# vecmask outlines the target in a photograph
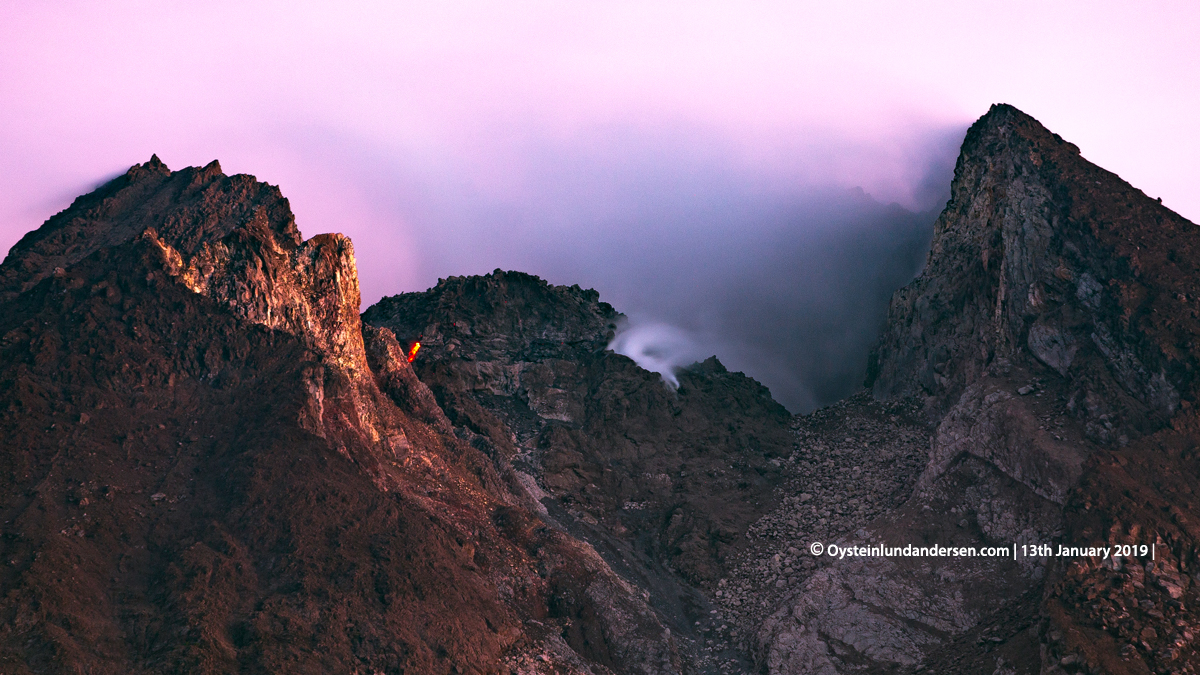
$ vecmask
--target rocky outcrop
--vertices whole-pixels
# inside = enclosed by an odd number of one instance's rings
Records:
[[[1063,508],[1062,543],[1069,546],[1154,545],[1158,559],[1051,559],[1043,615],[1043,672],[1175,672],[1195,658],[1191,640],[1196,620],[1186,609],[1185,570],[1195,570],[1197,538],[1186,513],[1195,513],[1192,502],[1170,503],[1197,490],[1194,460],[1184,448],[1195,444],[1196,369],[1200,348],[1200,316],[1195,308],[1200,287],[1200,233],[1195,226],[1114,175],[1082,159],[1077,148],[1010,106],[996,106],[969,131],[956,172],[954,197],[939,220],[927,271],[894,299],[887,330],[874,357],[872,383],[877,396],[916,394],[926,398],[930,412],[948,410],[933,441],[933,459],[921,483],[930,484],[954,456],[976,455]],[[1142,576],[1163,569],[1163,584],[1143,584]],[[1039,411],[1056,408],[1054,423]]]
[[[927,486],[919,482],[927,465],[930,430],[921,420],[920,407],[896,401],[888,414],[881,404],[856,397],[802,420],[798,456],[827,457],[827,472],[804,471],[799,477],[800,500],[793,500],[786,517],[796,524],[763,542],[757,558],[793,573],[779,576],[764,611],[741,614],[752,621],[744,626],[758,662],[769,672],[904,672],[921,666],[958,636],[989,624],[1009,611],[1046,572],[1041,560],[1003,556],[953,557],[868,554],[832,557],[827,554],[836,547],[941,547],[976,550],[1050,534],[1060,522],[1057,508],[990,464],[973,457],[959,458]],[[844,508],[845,500],[826,500],[808,508],[812,496],[832,493],[854,493],[858,503],[886,503],[871,518]],[[737,577],[730,582],[740,591],[735,597],[756,599],[765,595]],[[816,541],[824,546],[816,556],[810,545]],[[752,574],[756,564],[753,557],[744,566]],[[880,479],[893,476],[899,484]]]
[[[1132,510],[1137,501],[1112,484],[1095,494],[1099,467],[1115,466],[1107,453],[1142,456],[1164,427],[1190,417],[1197,354],[1195,299],[1197,228],[1079,155],[1079,150],[1011,106],[995,106],[968,131],[957,166],[951,199],[937,222],[927,265],[919,277],[895,295],[883,336],[872,355],[867,384],[881,400],[916,400],[933,426],[928,460],[908,504],[843,541],[934,542],[976,546],[1085,545],[1158,538],[1169,530],[1180,569],[1195,542],[1176,525],[1131,533],[1128,520],[1103,518],[1105,533],[1078,525],[1080,502],[1087,513],[1103,500],[1107,509]],[[1097,595],[1079,588],[1117,587],[1130,576],[1091,560],[1019,555],[1017,559],[972,562],[870,558],[839,562],[816,572],[759,633],[760,659],[773,672],[791,672],[799,667],[831,672],[879,671],[939,663],[961,672],[1075,672],[1131,672],[1186,663],[1184,641],[1170,650],[1135,641],[1144,624],[1119,609],[1139,602],[1076,604],[1057,599],[1062,594]],[[1010,621],[1027,599],[1045,594],[1047,601],[1019,627],[993,642],[964,642],[967,636]],[[1096,636],[1068,640],[1095,626],[1132,639],[1119,669],[1099,654]],[[1192,619],[1161,612],[1152,634],[1177,632]],[[1037,648],[1044,658],[1023,663],[1012,655]],[[1088,613],[1093,622],[1086,630],[1074,613]],[[1147,561],[1118,562],[1136,568]]]
[[[893,299],[887,325],[870,362],[867,392],[794,419],[758,384],[710,359],[679,372],[677,389],[608,349],[621,316],[593,292],[513,272],[442,280],[432,290],[386,298],[359,318],[353,248],[340,234],[302,239],[280,191],[246,176],[225,176],[216,164],[172,173],[155,158],[78,200],[14,246],[0,270],[0,671],[15,672],[795,673],[1193,673],[1200,630],[1200,418],[1196,407],[1200,322],[1200,234],[1195,226],[1081,157],[1077,149],[1010,106],[996,106],[968,132],[924,272]],[[953,547],[976,555],[829,555],[828,551],[853,547]],[[1119,556],[1053,555],[1058,547],[1132,547]],[[405,348],[418,339],[423,347],[412,364]]]
[[[697,582],[714,580],[724,546],[737,539],[755,512],[754,502],[767,502],[780,457],[790,452],[789,417],[762,386],[741,375],[727,372],[714,358],[681,374],[679,391],[668,389],[657,375],[606,349],[614,334],[618,314],[593,291],[554,286],[526,274],[497,271],[487,277],[449,278],[430,291],[386,298],[363,313],[366,321],[423,344],[415,365],[421,381],[429,385],[453,422],[478,444],[536,480],[537,488],[582,522],[646,535],[670,562]]]
[[[429,390],[418,381],[391,333],[361,326],[353,248],[340,234],[302,240],[279,190],[246,176],[224,176],[216,164],[172,173],[155,158],[85,197],[22,240],[0,267],[0,467],[0,509],[5,523],[0,545],[0,662],[6,672],[496,672],[508,665],[524,672],[617,673],[681,672],[674,639],[639,591],[617,576],[591,548],[541,520],[507,486],[490,459],[456,437]]]
[[[1198,354],[1192,338],[1199,327],[1190,307],[1196,297],[1193,242],[1195,226],[1110,173],[1083,160],[1078,149],[1011,106],[996,106],[969,130],[956,169],[951,201],[938,219],[928,262],[920,277],[895,295],[884,335],[874,353],[867,383],[879,397],[927,395],[935,413],[945,412],[990,365],[1008,360],[1018,365],[1034,362],[1077,386],[1069,393],[1080,414],[1093,424],[1090,435],[1105,443],[1158,428],[1179,408],[1180,392],[1191,388]]]
[[[461,437],[491,456],[504,474],[510,467],[514,490],[524,489],[549,518],[592,544],[619,572],[648,590],[653,605],[667,617],[676,633],[694,640],[698,620],[708,621],[709,601],[699,589],[713,588],[752,522],[772,507],[782,460],[791,453],[790,415],[757,383],[739,373],[729,373],[714,357],[681,372],[677,391],[624,356],[608,351],[620,316],[593,291],[552,285],[527,274],[497,271],[487,276],[443,279],[431,290],[386,298],[363,313],[366,323],[391,331],[406,344],[419,339],[422,345],[414,364],[421,381],[429,386]]]
[[[327,411],[325,373],[319,367],[308,385],[309,409],[304,422],[317,435],[358,433],[373,445],[391,432],[389,443],[405,444],[400,433],[373,417],[372,393],[356,385],[368,374],[358,314],[360,300],[353,248],[348,238],[337,234],[322,235],[303,242],[287,202],[278,189],[245,175],[226,177],[217,162],[172,173],[156,156],[76,202],[20,241],[9,254],[0,273],[0,293],[10,298],[41,280],[87,258],[96,251],[140,239],[156,249],[166,272],[190,290],[215,300],[244,321],[293,334],[334,370],[328,377],[348,379],[331,395]]]
[[[272,238],[293,248],[302,243],[287,201],[276,188],[245,175],[226,177],[217,162],[172,173],[155,155],[149,162],[131,167],[126,173],[90,193],[77,198],[69,208],[49,219],[43,226],[25,235],[10,251],[0,272],[0,299],[9,300],[60,270],[64,270],[103,248],[128,242],[152,227],[161,240],[186,256],[194,255],[206,243],[216,242],[251,221],[270,232]]]
[[[1199,324],[1196,309],[1200,236],[1197,227],[1079,155],[1079,150],[1012,107],[997,106],[969,132],[956,173],[954,197],[939,221],[927,272],[894,300],[888,329],[877,352],[876,394],[917,393],[908,382],[918,382],[933,409],[949,409],[933,442],[934,460],[922,481],[930,482],[945,461],[962,452],[979,456],[1049,500],[1065,505],[1062,543],[1074,546],[1164,543],[1165,555],[1157,561],[1135,558],[1110,561],[1056,559],[1048,569],[1057,583],[1047,590],[1046,671],[1088,669],[1112,672],[1172,671],[1188,662],[1189,641],[1181,637],[1195,621],[1164,588],[1129,586],[1143,567],[1177,573],[1200,561],[1188,559],[1197,539],[1177,518],[1165,523],[1160,514],[1170,510],[1163,494],[1190,494],[1195,487],[1189,456],[1170,449],[1192,444]],[[1038,424],[1036,397],[1059,407],[1063,421],[1052,425]],[[1156,617],[1140,613],[1157,606]],[[1107,588],[1110,598],[1094,602]]]

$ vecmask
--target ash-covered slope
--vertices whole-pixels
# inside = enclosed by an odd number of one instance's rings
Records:
[[[362,329],[352,247],[340,234],[302,240],[280,191],[246,176],[224,176],[217,165],[172,172],[154,159],[86,196],[21,241],[0,266],[0,516],[0,668],[7,672],[351,672],[492,673],[506,669],[582,673],[679,671],[674,642],[638,592],[617,577],[589,547],[546,525],[522,505],[528,497],[508,490],[489,459],[457,438],[387,330]]]

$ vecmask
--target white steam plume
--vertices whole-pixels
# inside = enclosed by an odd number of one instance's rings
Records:
[[[685,330],[660,322],[636,322],[627,318],[622,320],[608,349],[633,359],[643,369],[660,374],[667,385],[676,390],[679,385],[676,375],[678,370],[697,361],[698,349],[695,342]]]

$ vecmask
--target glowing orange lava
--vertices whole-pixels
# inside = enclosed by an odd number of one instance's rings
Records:
[[[407,361],[411,363],[416,357],[417,353],[421,346],[421,343],[418,341],[413,343],[408,353],[407,357]]]

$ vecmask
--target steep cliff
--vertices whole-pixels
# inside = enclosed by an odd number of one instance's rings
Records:
[[[1053,560],[1045,608],[1048,655],[1064,657],[1063,665],[1109,672],[1173,672],[1196,658],[1192,638],[1198,618],[1189,608],[1194,595],[1189,578],[1198,566],[1195,492],[1199,487],[1196,459],[1196,371],[1200,361],[1200,229],[1112,174],[1084,160],[1077,149],[1013,107],[997,105],[969,131],[956,172],[953,197],[938,222],[929,264],[920,279],[896,295],[873,373],[876,395],[915,393],[928,397],[929,409],[949,409],[936,434],[925,483],[962,453],[977,455],[1051,500],[1065,505],[1062,544],[1077,546],[1132,544],[1155,546],[1154,559]],[[1057,426],[1039,425],[1019,386],[1022,377],[1058,412]]]
[[[6,672],[498,672],[673,672],[680,669],[672,638],[638,592],[614,574],[591,548],[543,522],[523,506],[528,496],[510,491],[487,457],[456,438],[429,391],[416,379],[388,330],[362,329],[353,248],[340,234],[302,240],[280,191],[246,176],[224,176],[216,164],[174,172],[154,158],[76,202],[18,243],[0,267],[0,467],[0,509],[4,522],[0,581],[0,662]]]
[[[1006,361],[1037,368],[1075,385],[1070,400],[1092,424],[1088,435],[1104,443],[1158,429],[1179,407],[1181,392],[1191,391],[1200,348],[1194,338],[1200,325],[1193,309],[1197,292],[1195,226],[1114,175],[1084,160],[1076,148],[1013,107],[997,105],[969,130],[958,161],[951,200],[937,221],[928,264],[918,279],[895,295],[885,333],[874,354],[867,383],[880,398],[917,394],[929,396],[936,412],[952,407],[966,387],[983,377],[988,366]]]
[[[1196,660],[1195,574],[1198,566],[1194,495],[1199,488],[1196,469],[1195,373],[1200,348],[1197,297],[1200,233],[1196,226],[1080,156],[1079,150],[1012,106],[997,105],[971,127],[963,144],[948,205],[937,221],[927,265],[920,276],[894,296],[885,331],[872,357],[867,384],[879,399],[914,401],[933,426],[928,459],[908,504],[841,541],[1018,547],[1017,560],[855,559],[822,565],[759,633],[760,659],[773,672],[889,672],[898,666],[943,672],[1182,672]],[[1130,544],[1147,547],[1145,555],[1109,559],[1026,553],[1033,544],[1082,547]]]

